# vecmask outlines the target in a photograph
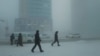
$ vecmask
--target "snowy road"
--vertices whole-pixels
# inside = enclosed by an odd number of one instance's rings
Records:
[[[33,50],[36,52],[33,53],[30,51],[34,44],[24,44],[24,47],[17,47],[14,45],[15,46],[5,45],[0,45],[0,56],[100,56],[100,40],[98,40],[92,41],[94,40],[90,41],[86,41],[80,40],[82,41],[68,42],[62,42],[60,43],[61,45],[59,48],[56,43],[53,47],[49,44],[51,43],[42,43],[42,47],[44,51],[43,53],[40,53],[38,47],[35,48],[37,49]]]

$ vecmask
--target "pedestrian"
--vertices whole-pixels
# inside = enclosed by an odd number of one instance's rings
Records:
[[[36,47],[38,45],[40,52],[44,52],[42,49],[40,44],[41,40],[39,34],[39,30],[37,30],[35,36],[35,44],[31,50],[31,52],[34,52],[34,50]]]
[[[10,41],[11,45],[13,45],[15,37],[13,32],[10,37]]]
[[[58,31],[56,31],[54,37],[55,37],[53,43],[50,45],[54,46],[52,45],[57,42],[58,46],[60,46],[58,38]]]
[[[23,38],[21,33],[19,33],[17,43],[17,47],[18,45],[23,46]]]

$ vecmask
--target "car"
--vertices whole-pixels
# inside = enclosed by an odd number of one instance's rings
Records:
[[[67,34],[66,38],[80,38],[80,34],[79,33],[73,34],[72,33],[68,35]]]
[[[17,42],[18,38],[18,34],[21,33],[23,38],[23,42],[25,42],[29,43],[33,42],[34,38],[34,34],[25,32],[14,32],[15,38],[15,44]]]
[[[40,34],[40,37],[43,39],[49,39],[51,37],[47,34]]]

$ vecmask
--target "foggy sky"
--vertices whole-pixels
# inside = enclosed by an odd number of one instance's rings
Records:
[[[52,12],[53,16],[52,14],[53,21],[53,25],[54,31],[57,30],[61,32],[63,32],[68,31],[66,32],[70,31],[71,28],[70,25],[71,27],[70,23],[71,25],[70,21],[71,23],[70,19],[71,21],[70,16],[70,0],[53,0],[52,3]],[[1,7],[0,12],[0,18],[5,19],[7,21],[8,21],[10,27],[11,25],[10,30],[14,29],[13,28],[14,22],[14,19],[18,18],[19,8],[19,1],[17,0],[0,0],[0,9]]]
[[[99,23],[100,19],[100,0],[73,0],[72,3],[72,26],[73,30],[71,31],[75,32],[80,33],[82,37],[89,38],[100,38],[100,33],[99,35],[100,31],[100,21]]]
[[[54,22],[53,20],[54,24],[54,30],[59,30],[61,35],[70,33],[71,29],[72,31],[71,27],[72,29],[71,25],[72,27],[71,20],[71,0],[53,0],[52,11],[53,9],[52,14],[53,12],[53,18]]]
[[[10,31],[12,31],[14,23],[14,19],[17,18],[18,18],[18,0],[0,0],[0,19],[3,19],[7,22],[4,24],[8,24],[10,26],[9,30],[10,28]]]
[[[52,11],[53,25],[54,31],[57,30],[59,30],[62,35],[65,34],[72,33],[72,32],[76,33],[80,33],[81,35],[83,34],[86,38],[86,36],[89,37],[86,35],[96,36],[100,36],[99,34],[100,32],[100,24],[99,26],[100,22],[99,23],[100,19],[100,8],[99,4],[100,6],[100,1],[98,0],[52,0]],[[15,18],[18,18],[19,9],[18,5],[19,7],[19,1],[17,0],[0,0],[0,18],[7,20],[8,20],[9,26],[13,26],[9,28],[11,29],[9,30],[12,30],[13,29],[14,21]]]

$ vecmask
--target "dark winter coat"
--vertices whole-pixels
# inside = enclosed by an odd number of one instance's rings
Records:
[[[55,40],[58,40],[58,32],[56,32],[55,35]]]
[[[37,34],[36,32],[35,37],[35,43],[40,43],[41,40],[38,32]]]
[[[10,37],[11,42],[13,39],[15,39],[15,37],[13,33]]]
[[[21,43],[22,43],[22,34],[19,34],[18,38],[18,42]]]

